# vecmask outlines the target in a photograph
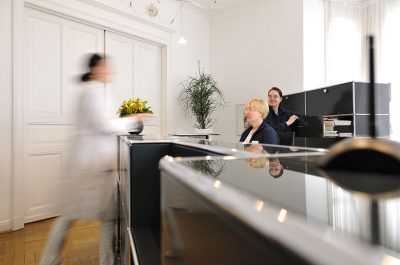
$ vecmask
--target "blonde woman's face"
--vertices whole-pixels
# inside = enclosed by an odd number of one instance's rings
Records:
[[[246,108],[245,116],[247,121],[251,123],[252,122],[259,120],[257,119],[262,119],[262,115],[256,108],[256,107],[251,103],[247,105]]]
[[[272,107],[272,108],[279,107],[280,103],[281,103],[282,99],[279,94],[276,90],[270,90],[268,94],[268,105]]]

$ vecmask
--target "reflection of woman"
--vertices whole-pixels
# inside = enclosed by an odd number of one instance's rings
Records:
[[[56,220],[51,231],[40,265],[59,264],[61,253],[67,232],[74,222],[79,219],[101,220],[99,262],[101,264],[113,264],[114,260],[113,246],[113,237],[115,213],[113,194],[116,188],[114,161],[116,153],[114,147],[115,139],[110,136],[117,131],[125,129],[125,124],[133,121],[131,117],[122,119],[112,119],[114,111],[106,107],[111,105],[112,100],[104,87],[110,72],[107,62],[102,56],[95,54],[90,57],[88,65],[90,71],[82,77],[83,84],[82,92],[79,98],[77,113],[76,134],[72,142],[68,168],[65,173],[69,183],[74,184],[66,192],[64,198],[68,198],[67,208],[65,214]]]
[[[253,168],[266,168],[268,165],[268,161],[267,157],[263,156],[259,156],[261,157],[255,157],[249,158],[246,160],[247,164]],[[259,144],[249,144],[244,146],[246,151],[254,152],[262,154],[266,154],[267,153],[263,146]]]
[[[283,173],[283,168],[278,158],[270,158],[269,163],[269,172],[271,176],[275,178],[279,178]]]
[[[250,99],[247,104],[245,114],[246,120],[252,125],[244,131],[241,136],[240,142],[249,143],[256,142],[254,143],[271,144],[279,144],[279,138],[275,130],[268,124],[263,122],[268,113],[269,110],[267,105],[263,99]]]
[[[278,132],[288,132],[293,131],[293,123],[299,118],[298,115],[284,108],[280,107],[280,104],[282,100],[282,91],[276,87],[272,87],[268,93],[268,97],[269,113],[265,121]]]

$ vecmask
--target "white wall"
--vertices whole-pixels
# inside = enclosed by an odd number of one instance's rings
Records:
[[[320,0],[303,0],[303,52],[303,84],[304,90],[308,90],[318,88],[325,86],[325,32],[324,9],[324,2]]]
[[[280,87],[286,94],[303,91],[303,58],[302,1],[284,0],[264,0],[245,8],[231,8],[216,14],[211,21],[211,54],[210,58],[211,70],[230,105],[218,114],[218,122],[214,129],[223,134],[224,140],[232,141],[238,139],[236,135],[236,120],[235,105],[244,103],[250,98],[266,98],[268,89],[273,86]]]
[[[180,84],[186,79],[188,75],[192,76],[198,73],[198,62],[200,59],[200,64],[202,68],[204,67],[206,72],[209,72],[210,58],[210,27],[209,20],[204,17],[200,18],[192,17],[186,14],[184,17],[184,35],[188,42],[187,44],[183,45],[177,44],[179,30],[173,37],[172,63],[171,67],[172,73],[171,93],[170,94],[171,99],[170,104],[171,111],[170,118],[170,132],[193,132],[193,128],[190,124],[190,120],[186,118],[180,106],[178,106],[178,100],[179,94],[182,88]]]
[[[0,43],[0,93],[1,97],[0,112],[0,184],[0,232],[11,228],[11,223],[10,221],[12,173],[12,25],[12,0],[2,0],[0,3],[0,34],[2,37]]]

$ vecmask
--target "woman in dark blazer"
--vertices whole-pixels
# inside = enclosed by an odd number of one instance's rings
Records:
[[[280,106],[282,99],[282,91],[276,87],[272,87],[268,92],[268,97],[269,113],[266,118],[265,122],[275,129],[278,132],[289,132],[293,131],[293,123],[299,118],[298,114],[281,107]]]
[[[269,110],[266,102],[262,99],[250,99],[247,104],[245,115],[247,122],[249,122],[251,126],[244,131],[241,136],[240,142],[249,143],[272,144],[279,145],[279,138],[276,131],[269,125],[263,121],[268,114]]]

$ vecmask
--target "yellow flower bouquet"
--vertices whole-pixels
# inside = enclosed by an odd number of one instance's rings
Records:
[[[153,114],[153,113],[147,105],[147,101],[144,101],[139,98],[135,98],[135,99],[130,98],[128,99],[123,101],[121,106],[119,108],[118,112],[120,117],[122,117],[133,114],[145,113],[149,114]]]

